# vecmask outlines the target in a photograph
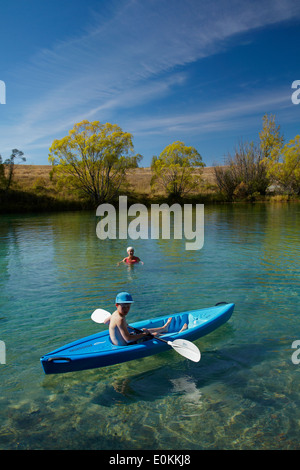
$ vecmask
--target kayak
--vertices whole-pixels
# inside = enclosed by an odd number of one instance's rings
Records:
[[[45,374],[63,373],[103,367],[138,359],[168,350],[170,347],[167,343],[159,340],[154,337],[140,342],[128,344],[124,346],[117,346],[112,343],[108,330],[91,335],[70,343],[62,347],[44,355],[40,360]],[[234,309],[234,303],[223,303],[223,302],[212,307],[166,315],[152,319],[130,323],[131,327],[136,329],[160,327],[164,325],[168,318],[172,317],[167,333],[159,337],[168,341],[172,341],[178,339],[195,340],[203,336],[208,334],[228,321],[232,314]],[[181,332],[178,331],[187,323],[187,328]]]

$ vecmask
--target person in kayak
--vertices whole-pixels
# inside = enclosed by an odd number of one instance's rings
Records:
[[[127,324],[126,320],[126,316],[130,309],[132,303],[134,302],[131,295],[127,292],[121,292],[116,296],[116,300],[115,302],[117,309],[110,317],[109,326],[109,330],[110,338],[113,344],[120,346],[124,346],[128,344],[145,338],[149,335],[155,336],[162,333],[166,332],[169,325],[172,319],[171,316],[167,321],[162,327],[156,328],[147,329],[143,328],[143,333],[130,333],[128,330],[132,328]]]
[[[129,265],[131,265],[141,263],[142,265],[144,264],[140,259],[139,257],[135,256],[134,255],[134,251],[133,247],[128,247],[127,249],[128,257],[126,257],[121,261],[117,263],[118,267],[122,262]]]

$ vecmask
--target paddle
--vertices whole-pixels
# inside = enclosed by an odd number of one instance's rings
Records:
[[[166,343],[173,348],[176,352],[189,359],[195,362],[199,362],[201,357],[200,350],[192,342],[182,339],[177,339],[173,341],[168,341],[161,338],[157,336],[153,336],[153,338]],[[97,323],[103,323],[108,324],[111,316],[109,312],[102,309],[96,309],[91,316],[92,320]],[[143,332],[132,327],[128,327],[132,329],[137,333]]]

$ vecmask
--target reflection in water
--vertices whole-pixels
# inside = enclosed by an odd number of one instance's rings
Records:
[[[6,344],[6,364],[0,365],[0,449],[7,449],[212,449],[216,448],[247,449],[295,449],[299,447],[300,397],[299,367],[291,363],[292,343],[300,338],[299,322],[300,248],[300,208],[298,204],[205,206],[205,240],[202,250],[185,251],[185,240],[134,240],[134,246],[146,265],[116,267],[130,240],[99,240],[96,235],[96,218],[94,213],[74,213],[13,216],[0,216],[0,340]],[[210,306],[225,300],[236,304],[235,312],[228,324],[196,342],[202,354],[201,362],[194,364],[171,351],[151,357],[102,369],[45,377],[38,359],[46,352],[71,341],[96,332],[107,327],[91,322],[90,315],[98,307],[112,312],[117,291],[128,290],[134,299],[128,322],[191,309]]]
[[[190,376],[184,376],[175,379],[171,379],[174,388],[174,392],[182,394],[183,400],[190,404],[197,405],[201,405],[201,399],[202,395],[201,391],[197,388],[196,381]]]

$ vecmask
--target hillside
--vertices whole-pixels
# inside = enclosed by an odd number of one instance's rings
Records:
[[[52,166],[48,165],[15,165],[13,183],[9,192],[0,191],[0,213],[7,213],[41,211],[52,211],[90,209],[91,205],[90,202],[80,196],[78,192],[74,191],[55,180],[50,179]],[[121,194],[125,194],[130,198],[132,202],[138,202],[148,204],[155,202],[164,202],[166,195],[162,192],[151,192],[151,186],[150,184],[152,175],[150,168],[136,168],[127,172],[127,184],[120,190]],[[192,200],[203,203],[218,202],[224,199],[220,195],[215,184],[214,171],[212,167],[203,168],[203,175],[196,190],[185,199],[185,203]]]
[[[51,190],[52,184],[49,177],[51,169],[51,165],[15,165],[15,181],[20,189],[28,191],[28,190],[40,188]],[[145,194],[150,194],[151,168],[137,168],[128,171],[128,181],[135,192]],[[202,176],[203,182],[202,186],[213,185],[215,184],[215,180],[213,167],[204,167]]]

